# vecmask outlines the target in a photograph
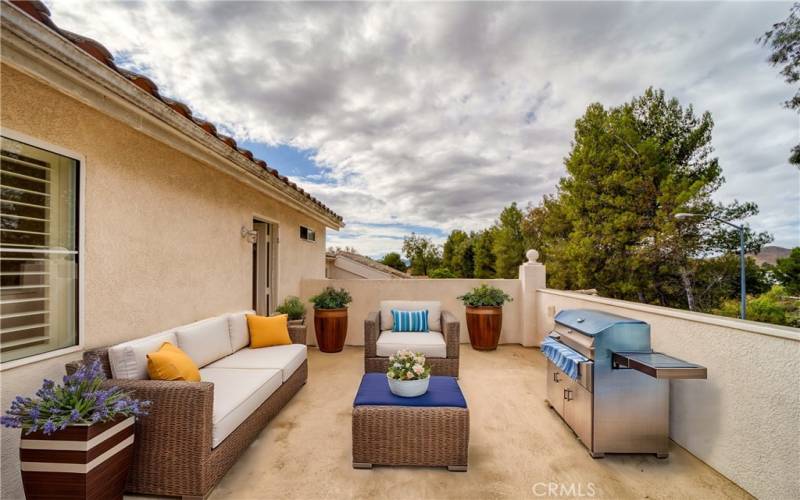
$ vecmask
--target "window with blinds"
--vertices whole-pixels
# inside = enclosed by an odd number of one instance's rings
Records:
[[[78,181],[79,161],[8,138],[3,137],[0,152],[0,278],[0,359],[6,362],[74,345],[78,343]]]

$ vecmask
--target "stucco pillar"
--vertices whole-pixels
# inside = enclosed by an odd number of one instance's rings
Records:
[[[546,270],[544,265],[538,262],[538,251],[530,249],[526,254],[528,261],[520,266],[519,271],[519,279],[521,283],[521,311],[522,343],[525,346],[534,346],[539,344],[536,331],[537,317],[536,291],[546,287]]]

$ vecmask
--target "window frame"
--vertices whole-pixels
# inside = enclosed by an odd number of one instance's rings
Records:
[[[85,204],[86,198],[85,194],[86,160],[85,156],[76,152],[5,127],[0,127],[0,135],[12,140],[67,157],[78,162],[78,189],[76,194],[77,198],[77,253],[76,264],[78,268],[77,309],[76,344],[71,346],[57,349],[9,361],[0,363],[0,372],[81,351],[84,349],[85,274]]]
[[[316,243],[316,232],[313,228],[304,225],[300,225],[299,228],[300,233],[299,235],[301,240],[311,243]],[[303,232],[304,228],[306,231],[306,237],[303,237]],[[309,234],[314,236],[312,238],[308,238]]]

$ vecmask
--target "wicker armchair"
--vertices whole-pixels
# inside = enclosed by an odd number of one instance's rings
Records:
[[[427,357],[433,375],[439,375],[459,377],[460,322],[451,312],[441,310],[441,327],[446,346],[446,357]],[[377,356],[377,343],[383,329],[381,325],[381,315],[378,310],[369,314],[364,324],[365,360],[365,372],[377,372],[386,371],[388,367],[388,357]]]
[[[112,379],[107,348],[86,351],[83,356],[84,364],[99,359],[107,380],[104,386],[115,386],[132,392],[134,397],[152,401],[149,414],[135,423],[134,461],[126,485],[126,492],[153,495],[179,496],[185,498],[205,498],[267,424],[305,384],[307,379],[307,361],[303,363],[266,401],[216,447],[212,448],[212,417],[214,393],[214,384],[210,382],[195,382]],[[305,343],[304,328],[289,329],[293,343]],[[67,373],[73,373],[82,362],[73,362],[66,365]]]

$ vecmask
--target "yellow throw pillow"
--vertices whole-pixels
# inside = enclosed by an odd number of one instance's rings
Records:
[[[183,351],[169,342],[164,342],[158,351],[147,354],[148,362],[147,370],[151,379],[156,380],[183,381],[192,381],[199,382],[201,379],[198,368],[191,358]]]
[[[254,315],[246,315],[250,337],[250,348],[257,348],[281,345],[288,345],[292,343],[288,331],[288,315],[283,314],[269,317]]]

